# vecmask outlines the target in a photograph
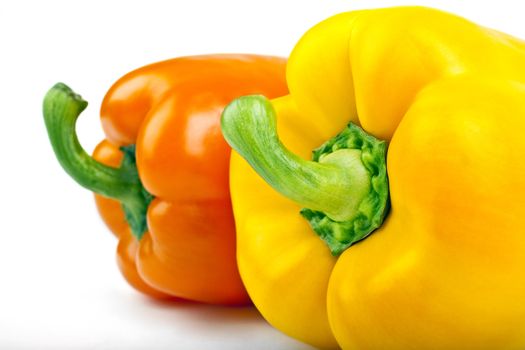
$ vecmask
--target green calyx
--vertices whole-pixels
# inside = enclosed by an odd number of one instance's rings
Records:
[[[376,139],[354,124],[350,124],[339,134],[314,151],[312,161],[305,160],[290,152],[279,140],[276,128],[276,114],[269,100],[262,96],[255,95],[242,97],[232,102],[223,112],[221,123],[223,135],[234,150],[244,157],[248,162],[266,182],[283,195],[302,205],[301,215],[308,220],[312,228],[327,244],[333,255],[338,255],[353,244],[363,239],[382,224],[388,210],[388,182],[386,170],[386,142]]]
[[[131,200],[121,200],[121,204],[127,221],[133,234],[139,241],[147,230],[147,212],[149,205],[154,198],[143,186],[140,180],[136,164],[135,145],[119,147],[124,154],[119,170],[135,179],[136,183],[140,184],[140,192],[134,194],[136,197]]]
[[[344,130],[317,149],[313,151],[313,161],[322,163],[329,155],[342,150],[355,150],[359,161],[366,170],[365,176],[368,183],[365,193],[360,197],[359,204],[353,208],[353,216],[347,220],[341,221],[334,220],[323,212],[305,208],[301,210],[301,215],[307,219],[313,229],[328,245],[333,255],[338,255],[353,244],[367,237],[370,233],[381,225],[388,210],[389,201],[388,194],[388,182],[385,162],[387,147],[386,142],[378,140],[351,122]]]
[[[81,112],[87,107],[87,102],[63,83],[58,83],[49,90],[44,99],[43,110],[45,124],[52,147],[59,162],[65,171],[80,185],[100,195],[120,201],[123,207],[126,219],[134,236],[139,240],[147,230],[146,214],[148,206],[153,198],[145,189],[140,180],[136,165],[134,145],[121,147],[124,155],[120,168],[109,167],[95,160],[84,151],[79,142],[75,130],[76,122]]]

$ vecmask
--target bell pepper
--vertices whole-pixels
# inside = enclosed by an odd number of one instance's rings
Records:
[[[51,143],[60,163],[67,173],[81,185],[95,192],[97,207],[104,221],[119,240],[117,252],[118,265],[127,281],[139,291],[156,298],[178,298],[207,303],[233,305],[249,304],[250,300],[239,276],[235,256],[235,229],[229,192],[228,173],[230,149],[220,132],[220,115],[225,105],[235,97],[252,93],[263,93],[275,97],[287,93],[284,77],[285,60],[281,58],[251,55],[211,55],[178,58],[149,65],[136,70],[119,79],[106,94],[101,107],[101,119],[106,138],[96,148],[92,158],[81,148],[75,133],[75,122],[88,103],[63,84],[58,84],[49,91],[44,100],[44,116]]]
[[[341,13],[309,29],[294,49],[286,66],[289,95],[271,100],[257,94],[234,100],[223,112],[221,130],[234,150],[230,165],[232,202],[237,225],[238,264],[243,281],[255,305],[272,325],[293,337],[321,348],[341,347],[347,349],[525,349],[525,161],[525,139],[521,133],[525,126],[525,42],[451,14],[421,7],[401,7]]]

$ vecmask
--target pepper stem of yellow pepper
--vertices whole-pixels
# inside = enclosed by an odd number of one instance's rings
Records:
[[[358,126],[351,124],[340,133],[313,152],[313,161],[307,161],[290,152],[279,140],[276,128],[276,114],[270,101],[262,96],[254,95],[242,97],[233,101],[223,112],[221,122],[223,134],[230,146],[242,156],[267,183],[280,193],[305,207],[301,213],[309,222],[314,231],[326,242],[333,255],[338,255],[353,244],[363,239],[382,224],[388,209],[388,181],[386,171],[386,142],[378,140],[367,134]]]
[[[120,148],[125,154],[120,168],[109,167],[97,161],[88,155],[79,143],[75,130],[76,122],[81,112],[86,108],[88,103],[64,84],[58,83],[48,91],[44,99],[43,110],[44,118],[49,138],[56,156],[63,169],[80,185],[94,192],[109,198],[120,200],[133,235],[139,240],[147,229],[146,216],[147,209],[153,197],[143,187],[136,167],[134,145]]]

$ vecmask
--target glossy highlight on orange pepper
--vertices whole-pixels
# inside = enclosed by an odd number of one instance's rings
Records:
[[[101,119],[106,138],[94,149],[93,160],[111,169],[124,168],[126,153],[136,167],[138,178],[132,183],[144,186],[138,192],[147,192],[144,207],[145,227],[130,225],[129,213],[124,210],[126,203],[107,193],[95,194],[96,203],[102,219],[119,240],[117,255],[118,264],[126,280],[139,291],[156,298],[179,298],[212,304],[241,305],[250,302],[239,275],[235,257],[235,229],[229,193],[229,165],[230,149],[222,136],[220,128],[220,115],[225,105],[237,96],[256,93],[277,97],[287,93],[285,78],[285,60],[281,58],[255,55],[210,55],[177,58],[145,66],[122,77],[110,88],[101,106]],[[87,103],[65,87],[51,89],[44,103],[44,114],[52,145],[62,166],[70,175],[76,171],[69,166],[75,161],[62,160],[69,156],[53,132],[59,126],[51,120],[70,111],[57,102],[57,95],[68,95],[70,100],[80,100],[84,105],[77,108],[75,120]],[[82,186],[93,188],[72,175]],[[125,181],[132,176],[121,176]],[[132,197],[125,193],[119,197]]]

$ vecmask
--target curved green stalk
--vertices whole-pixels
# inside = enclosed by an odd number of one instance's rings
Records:
[[[310,223],[315,232],[327,243],[333,254],[337,255],[354,243],[364,238],[381,224],[388,209],[388,185],[385,160],[386,154],[386,143],[375,139],[356,126],[351,124],[341,133],[314,151],[314,161],[307,161],[290,152],[279,140],[276,129],[276,117],[275,112],[269,100],[262,96],[246,96],[233,101],[223,112],[221,123],[223,134],[228,142],[257,172],[269,184],[280,193],[305,207],[301,213]]]
[[[147,208],[152,198],[144,189],[139,178],[135,162],[134,146],[122,148],[124,152],[124,159],[120,168],[112,168],[97,161],[87,154],[79,143],[75,130],[76,122],[81,112],[86,108],[88,103],[64,84],[58,83],[48,91],[44,99],[43,111],[45,123],[50,141],[56,156],[63,169],[80,185],[94,192],[109,198],[119,200],[122,204],[129,224],[135,236],[140,239],[147,228],[146,219]]]

